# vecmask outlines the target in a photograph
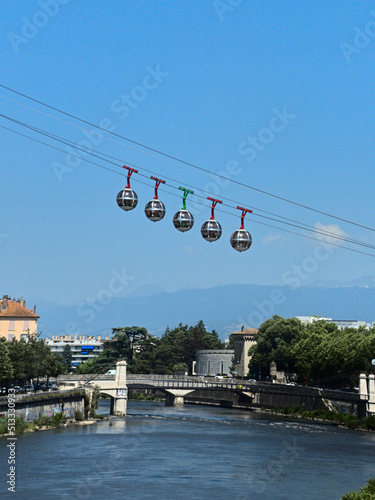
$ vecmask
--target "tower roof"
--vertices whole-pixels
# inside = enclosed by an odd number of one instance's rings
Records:
[[[245,328],[243,326],[242,329],[239,331],[234,332],[230,335],[248,335],[253,334],[253,335],[258,333],[258,329],[252,328],[243,329]]]

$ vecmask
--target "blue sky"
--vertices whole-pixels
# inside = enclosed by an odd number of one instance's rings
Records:
[[[0,62],[2,70],[1,84],[97,124],[106,123],[114,132],[241,182],[295,201],[373,227],[374,97],[375,15],[372,2],[257,2],[229,0],[192,2],[140,1],[129,2],[75,1],[14,1],[1,6]],[[79,160],[74,167],[66,152],[58,152],[0,128],[1,145],[0,291],[32,301],[43,300],[74,305],[111,288],[117,297],[159,288],[170,291],[191,287],[207,287],[230,283],[277,285],[290,283],[297,274],[302,286],[323,278],[349,280],[374,272],[374,258],[331,247],[252,222],[271,222],[248,214],[245,225],[254,238],[252,247],[241,255],[228,244],[231,233],[239,227],[240,214],[215,213],[223,228],[223,237],[216,243],[204,242],[199,229],[211,212],[188,197],[188,205],[195,217],[194,229],[182,235],[172,226],[172,216],[181,206],[181,200],[161,188],[158,195],[168,208],[165,220],[154,224],[146,219],[142,208],[153,196],[152,183],[133,175],[132,186],[139,196],[138,208],[127,214],[117,207],[116,194],[125,186],[125,178]],[[103,139],[55,119],[48,114],[87,129],[91,128],[0,88],[1,113],[78,142],[89,139],[97,150],[138,166],[176,180],[186,187],[195,186],[243,204],[330,230],[375,245],[374,232],[340,222],[215,178],[135,149],[120,139],[107,134]],[[0,124],[29,135],[33,134],[0,118]],[[248,137],[260,137],[265,141],[251,150]],[[266,132],[272,122],[278,126],[272,137]],[[122,286],[115,286],[113,277],[122,276]],[[284,122],[274,117],[289,116]]]

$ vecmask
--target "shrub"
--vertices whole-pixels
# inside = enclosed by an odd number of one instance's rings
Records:
[[[7,433],[8,431],[7,419],[5,417],[1,417],[3,418],[0,418],[0,435],[3,434]]]
[[[353,491],[350,492],[342,496],[341,500],[368,500],[375,499],[375,478],[371,478],[368,482],[366,486],[363,488],[361,488],[359,492]]]
[[[286,414],[290,414],[294,412],[294,408],[290,405],[286,405],[282,410],[283,413]]]
[[[40,416],[39,418],[34,420],[34,424],[39,427],[51,427],[52,425],[52,418],[50,417],[44,416]]]
[[[75,413],[75,420],[78,421],[82,421],[84,420],[84,416],[81,410],[76,410]]]
[[[58,426],[66,422],[66,418],[62,412],[59,412],[54,415],[52,419],[53,425]]]
[[[375,430],[375,415],[369,415],[365,420],[366,425],[367,429],[371,430]]]
[[[16,416],[15,421],[15,426],[16,434],[23,434],[29,427],[28,421],[27,423],[22,416]]]

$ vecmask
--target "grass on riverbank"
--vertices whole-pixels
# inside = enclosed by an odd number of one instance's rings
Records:
[[[25,421],[23,417],[19,416],[15,416],[15,434],[22,434],[29,431],[38,430],[42,428],[50,428],[57,427],[65,423],[67,419],[62,413],[57,413],[52,417],[42,416],[35,420],[31,422]],[[8,417],[4,417],[0,419],[0,436],[8,433]]]
[[[298,416],[314,420],[324,420],[344,425],[352,429],[361,429],[373,431],[375,430],[375,415],[372,415],[359,420],[357,416],[348,413],[326,412],[321,410],[311,411],[302,410],[299,406],[295,407],[288,405],[284,407],[274,411],[285,415]]]
[[[42,429],[55,428],[67,423],[81,422],[85,420],[81,411],[77,410],[75,414],[75,419],[68,419],[62,412],[56,413],[53,417],[41,416],[37,419],[31,422],[26,422],[22,416],[15,416],[15,434],[18,435],[28,432],[37,431]],[[0,437],[4,435],[8,434],[8,418],[3,416],[0,420]],[[105,418],[105,415],[95,415],[91,418],[98,420]]]
[[[369,480],[367,484],[364,488],[361,488],[359,492],[353,491],[350,492],[341,497],[341,500],[375,500],[375,477]]]

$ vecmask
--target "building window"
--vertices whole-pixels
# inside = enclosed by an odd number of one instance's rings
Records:
[[[14,339],[15,335],[16,334],[8,334],[8,341],[12,341]]]
[[[9,322],[9,326],[8,330],[11,331],[15,331],[15,320],[10,320]]]
[[[23,323],[23,331],[27,331],[29,328],[29,322],[30,324],[29,320],[24,320]]]

